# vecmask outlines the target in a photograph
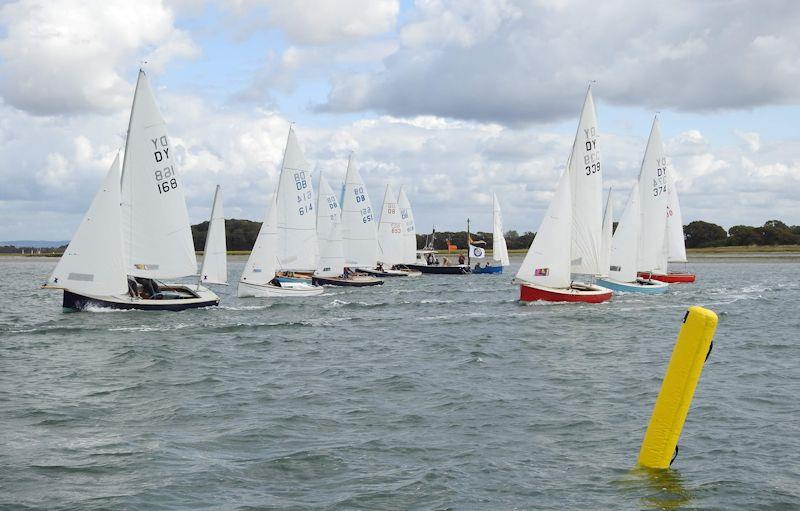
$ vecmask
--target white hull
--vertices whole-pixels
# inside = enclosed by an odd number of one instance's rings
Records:
[[[246,283],[240,281],[238,287],[237,295],[241,298],[250,297],[301,297],[321,295],[324,291],[323,287],[314,285],[310,283],[294,281],[290,282],[281,282],[281,286],[276,286],[268,283],[263,285]]]

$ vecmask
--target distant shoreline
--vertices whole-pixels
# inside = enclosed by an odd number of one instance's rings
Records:
[[[800,256],[800,245],[786,245],[764,246],[750,245],[752,246],[736,246],[693,248],[687,249],[687,257],[705,258],[717,256],[745,256],[760,257],[772,255],[789,256]],[[60,257],[61,253],[34,254],[0,253],[0,258],[5,259],[15,258],[24,259],[50,259]],[[463,250],[452,252],[440,250],[436,254],[456,256],[467,253]],[[227,251],[228,256],[249,256],[250,251]],[[507,250],[510,255],[524,255],[528,249]],[[492,254],[492,250],[487,250],[487,257]],[[203,252],[198,250],[197,255],[202,256]]]

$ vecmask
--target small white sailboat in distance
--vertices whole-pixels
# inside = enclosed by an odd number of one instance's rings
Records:
[[[205,244],[200,275],[200,284],[214,284],[227,285],[227,250],[221,186],[217,185],[215,191]]]
[[[237,293],[239,297],[268,297],[291,296],[302,297],[322,294],[323,288],[312,283],[311,274],[317,266],[318,248],[310,169],[297,142],[294,130],[290,126],[277,188],[264,222],[239,282]],[[295,276],[294,272],[308,272],[308,276]]]
[[[677,191],[671,171],[668,175],[669,196],[667,208],[667,228],[668,258],[667,263],[685,263],[687,262],[685,243],[685,236],[683,230],[683,223],[680,205]],[[692,273],[685,271],[685,264],[684,265],[684,271],[669,271],[665,274],[654,274],[651,278],[669,283],[693,283],[696,279],[696,275]]]
[[[197,264],[182,184],[176,169],[164,122],[156,104],[146,74],[140,69],[137,81],[126,140],[124,161],[121,169],[118,155],[69,246],[44,287],[63,289],[63,308],[80,310],[92,306],[119,309],[159,310],[177,310],[218,305],[219,297],[205,287],[180,284],[162,284],[159,280],[197,275]]]
[[[481,274],[499,274],[503,272],[503,267],[510,265],[509,260],[507,247],[503,232],[502,217],[499,202],[496,193],[493,193],[493,252],[492,256],[493,264],[489,265],[488,263],[482,268],[478,264],[472,269],[472,273]]]
[[[398,196],[398,205],[400,209],[401,218],[404,222],[403,245],[403,265],[414,264],[417,262],[417,244],[415,224],[412,207],[405,191],[404,186],[401,186]]]
[[[600,263],[602,220],[602,182],[600,176],[599,152],[597,146],[598,130],[592,95],[589,87],[582,109],[574,144],[565,170],[562,174],[553,198],[515,279],[520,286],[520,300],[525,302],[538,300],[598,303],[610,299],[612,294],[610,290],[594,284],[573,282],[571,272],[593,276],[601,274]]]

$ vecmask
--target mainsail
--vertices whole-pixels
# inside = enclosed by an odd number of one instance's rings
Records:
[[[317,232],[319,244],[319,260],[315,274],[321,276],[337,276],[342,275],[344,268],[344,251],[341,227],[341,212],[337,197],[325,179],[321,176],[319,186],[317,206]]]
[[[569,161],[571,181],[572,221],[571,259],[573,273],[596,275],[603,273],[600,262],[602,219],[602,184],[601,161],[598,143],[599,135],[591,88],[588,88],[583,106],[578,127]]]
[[[348,164],[342,208],[342,224],[345,258],[345,265],[352,268],[370,268],[374,267],[378,259],[376,231],[376,221],[367,189],[361,176],[350,158]]]
[[[498,261],[503,266],[509,266],[509,260],[507,247],[503,232],[502,217],[499,202],[496,195],[493,192],[493,260]]]
[[[381,262],[389,268],[395,265],[404,263],[404,223],[402,219],[396,196],[390,184],[387,184],[385,191],[377,233],[377,238],[379,250],[379,258]]]
[[[293,129],[290,127],[276,195],[278,240],[277,256],[280,270],[311,270],[317,267],[318,247],[314,209],[314,196],[309,165],[305,159],[299,146]]]
[[[665,255],[667,210],[670,184],[668,178],[668,172],[667,163],[661,139],[659,119],[655,116],[645,152],[639,178],[639,189],[641,205],[641,233],[638,266],[638,270],[657,272],[667,272]]]
[[[669,196],[667,208],[668,252],[668,262],[687,262],[685,244],[685,238],[683,228],[681,211],[677,192],[671,172],[668,175]]]
[[[65,287],[75,292],[106,296],[126,293],[127,285],[122,248],[122,235],[120,231],[120,159],[118,153],[102,184],[67,248],[47,282],[48,286]]]
[[[403,186],[401,186],[398,198],[398,204],[400,209],[401,217],[404,223],[403,244],[403,263],[408,264],[416,264],[416,258],[417,242],[414,218],[412,208]]]
[[[182,183],[177,173],[173,151],[169,144],[164,121],[155,102],[146,74],[140,70],[133,102],[126,142],[121,180],[122,230],[123,253],[127,267],[127,273],[136,276],[152,278],[173,278],[197,274],[197,264]]]
[[[223,211],[223,203],[220,185],[216,186],[210,221],[209,222],[200,275],[202,283],[223,284],[227,284],[227,255],[224,214]]]

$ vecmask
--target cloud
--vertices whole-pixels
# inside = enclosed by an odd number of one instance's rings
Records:
[[[150,61],[150,69],[159,70],[168,62],[179,57],[193,57],[199,51],[186,33],[175,28],[173,13],[158,0],[145,0],[136,2],[67,0],[56,2],[23,0],[0,7],[0,23],[5,27],[5,37],[0,40],[0,56],[3,62],[3,73],[0,79],[0,93],[7,104],[36,115],[76,114],[91,111],[112,112],[129,104],[132,87],[122,76],[125,70],[143,60]]]
[[[794,29],[800,21],[800,3],[788,0],[769,2],[703,2],[679,1],[654,11],[650,2],[607,2],[600,5],[589,0],[554,2],[453,2],[431,0],[417,2],[410,21],[401,27],[400,48],[384,60],[382,70],[334,76],[327,101],[318,108],[328,112],[376,111],[403,117],[431,115],[515,124],[549,121],[573,114],[589,79],[598,80],[596,95],[615,104],[684,111],[711,111],[783,104],[800,99],[797,83],[800,78],[800,49]]]
[[[254,27],[263,25],[280,30],[291,44],[302,45],[320,45],[355,40],[388,32],[394,28],[399,10],[399,1],[394,0],[240,0],[228,6],[237,18],[250,18]],[[263,19],[251,20],[254,15]]]

